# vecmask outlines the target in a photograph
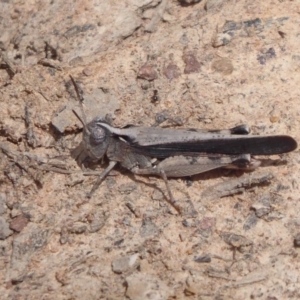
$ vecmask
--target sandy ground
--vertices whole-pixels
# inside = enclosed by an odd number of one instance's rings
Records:
[[[184,179],[170,179],[169,185],[182,210],[178,212],[167,201],[166,189],[162,178],[134,176],[128,171],[115,168],[89,201],[86,196],[96,180],[96,176],[85,176],[69,152],[80,143],[82,125],[71,110],[78,109],[78,102],[69,75],[74,77],[83,91],[88,119],[109,114],[117,128],[130,124],[151,126],[161,117],[168,118],[160,127],[222,129],[248,123],[253,135],[287,134],[299,141],[300,23],[300,1],[215,0],[199,1],[132,0],[118,1],[0,1],[0,92],[1,96],[0,145],[0,236],[1,252],[0,299],[296,299],[300,297],[299,256],[300,237],[299,168],[299,151],[265,158],[264,166],[249,174],[233,171],[220,170]],[[244,187],[237,194],[221,197],[217,187],[233,189],[237,182]],[[100,163],[95,170],[102,171]],[[158,99],[153,98],[156,89]]]

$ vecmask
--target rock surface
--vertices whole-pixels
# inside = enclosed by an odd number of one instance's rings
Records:
[[[88,121],[97,116],[107,117],[118,128],[129,124],[183,128],[224,129],[247,123],[254,135],[288,134],[299,141],[300,79],[299,1],[180,1],[176,0],[74,1],[38,1],[0,1],[0,83],[1,99],[0,114],[0,235],[1,251],[0,294],[3,299],[59,299],[183,299],[299,299],[299,245],[300,219],[299,150],[283,156],[264,157],[264,174],[268,174],[268,180],[259,180],[260,169],[248,174],[219,170],[183,179],[170,179],[169,184],[176,200],[177,210],[165,200],[168,196],[162,178],[134,176],[128,171],[115,168],[90,199],[86,197],[106,163],[90,164],[91,170],[81,169],[69,153],[80,143],[82,125],[72,110],[83,116],[69,75],[73,76],[82,91],[84,109]]]

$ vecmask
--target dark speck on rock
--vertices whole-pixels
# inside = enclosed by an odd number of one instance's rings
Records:
[[[257,59],[261,65],[265,65],[267,61],[271,59],[276,57],[276,53],[274,48],[270,47],[267,51],[263,51],[261,55],[260,53],[257,57]]]

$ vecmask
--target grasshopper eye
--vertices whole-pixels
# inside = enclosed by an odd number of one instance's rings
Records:
[[[97,126],[94,126],[90,131],[90,140],[92,144],[97,145],[103,143],[106,137],[106,132],[105,128]]]
[[[105,154],[109,145],[110,136],[109,135],[109,131],[101,124],[97,123],[97,120],[94,120],[88,124],[84,129],[83,134],[83,139],[85,147],[85,156],[88,157],[94,161],[97,161],[102,158]]]

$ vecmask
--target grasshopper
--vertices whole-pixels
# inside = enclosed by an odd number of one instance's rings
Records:
[[[122,128],[114,127],[102,117],[97,117],[87,124],[82,108],[84,120],[81,120],[84,126],[82,142],[72,151],[72,155],[81,166],[88,159],[98,163],[105,155],[109,161],[107,168],[101,173],[88,196],[90,198],[97,188],[114,167],[118,164],[135,174],[161,176],[165,183],[170,201],[174,204],[174,199],[168,184],[168,178],[191,176],[219,168],[250,170],[257,168],[261,163],[252,156],[280,154],[292,151],[297,148],[297,143],[292,137],[285,135],[262,136],[251,135],[248,126],[244,125],[237,126],[230,129],[220,130],[176,129],[153,127],[142,127],[130,125]],[[81,103],[83,99],[75,82],[71,76],[74,86]]]

